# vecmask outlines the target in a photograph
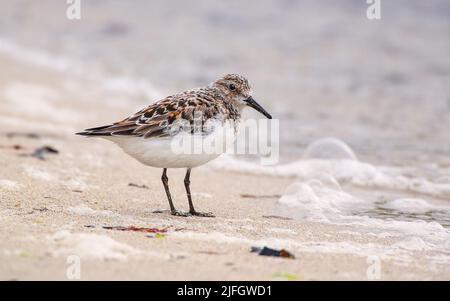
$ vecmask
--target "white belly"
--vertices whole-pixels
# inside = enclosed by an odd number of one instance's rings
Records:
[[[126,137],[114,136],[102,137],[114,142],[118,145],[128,154],[144,164],[149,166],[163,168],[190,168],[202,165],[218,157],[234,144],[236,137],[236,132],[233,124],[226,124],[218,123],[219,125],[213,125],[213,130],[209,135],[205,136],[181,132],[173,137],[159,138],[151,138],[145,139],[141,137],[136,137],[128,136]]]
[[[114,142],[118,145],[129,155],[146,165],[154,167],[165,168],[190,168],[202,165],[220,156],[223,153],[212,152],[186,152],[173,146],[173,141],[169,138],[155,138],[145,139],[138,137],[103,137]]]

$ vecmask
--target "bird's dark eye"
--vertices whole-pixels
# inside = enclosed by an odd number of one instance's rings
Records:
[[[236,86],[233,84],[229,84],[229,89],[232,91],[236,90]]]

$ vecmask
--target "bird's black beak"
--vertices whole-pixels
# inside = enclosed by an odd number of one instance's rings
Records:
[[[272,119],[272,116],[264,109],[263,109],[251,96],[244,100],[248,106],[249,106],[253,108],[264,115],[265,116],[269,119]]]

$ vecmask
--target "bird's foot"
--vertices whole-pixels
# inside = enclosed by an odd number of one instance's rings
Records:
[[[211,212],[203,213],[205,212],[190,211],[189,214],[193,216],[203,217],[207,217],[212,218],[216,216]]]
[[[184,212],[176,210],[170,211],[172,210],[156,210],[152,212],[154,213],[161,214],[165,214],[169,213],[174,216],[178,216],[185,217],[191,216],[190,213],[186,212]]]
[[[156,210],[152,212],[155,213],[165,213],[170,212],[170,214],[174,216],[185,217],[193,216],[204,217],[209,217],[211,218],[216,216],[211,212],[204,213],[202,212],[192,211],[186,212],[175,210],[171,211],[167,210]]]
[[[171,215],[183,217],[186,217],[190,216],[190,213],[186,212],[184,212],[176,210],[172,210],[171,213]]]

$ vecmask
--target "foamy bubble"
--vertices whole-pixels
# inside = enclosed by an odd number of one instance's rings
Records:
[[[313,179],[307,181],[308,184],[312,186],[323,187],[327,187],[338,191],[342,191],[342,189],[338,181],[331,175],[325,172],[317,172],[319,173],[315,174]]]
[[[342,159],[357,160],[356,156],[352,149],[344,142],[336,138],[329,137],[317,140],[311,143],[306,149],[303,155],[303,159]]]
[[[306,182],[300,182],[292,184],[287,188],[285,193],[278,202],[276,208],[277,214],[301,220],[304,219],[313,221],[332,222],[337,218],[342,215],[345,209],[353,208],[359,201],[345,192],[328,187],[317,179]]]

